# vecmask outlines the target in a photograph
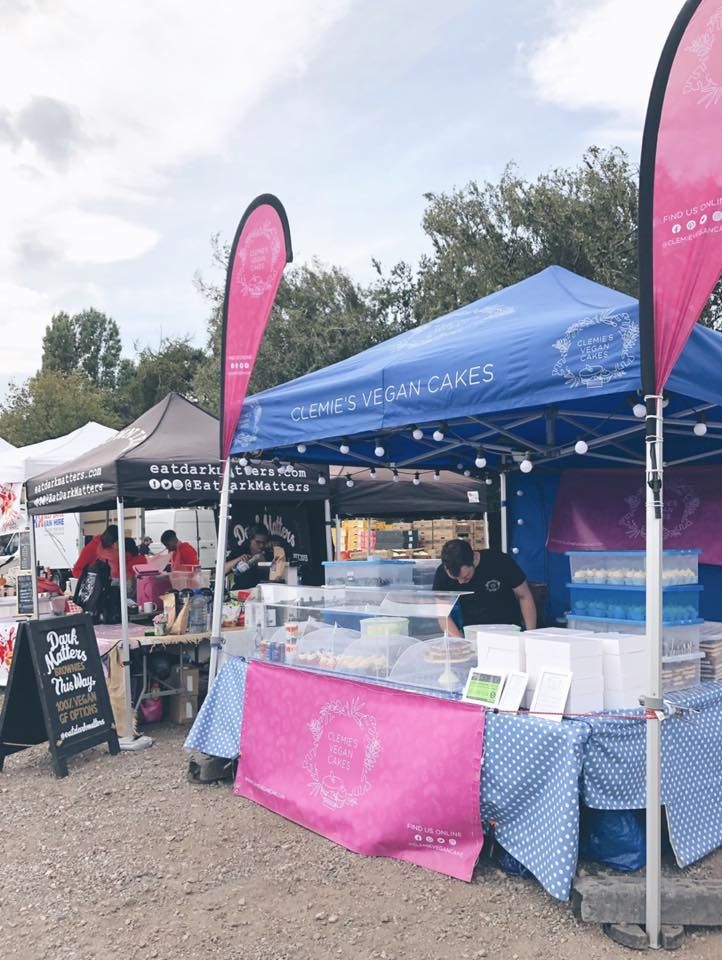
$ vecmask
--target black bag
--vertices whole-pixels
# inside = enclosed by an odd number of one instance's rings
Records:
[[[84,611],[92,616],[94,623],[119,623],[121,618],[119,589],[112,585],[109,566],[107,562],[102,560],[97,560],[92,564],[85,567],[77,584],[75,593],[74,600]]]

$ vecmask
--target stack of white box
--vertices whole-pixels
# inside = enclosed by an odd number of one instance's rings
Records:
[[[640,706],[639,699],[644,692],[647,667],[646,648],[646,636],[639,635],[606,633],[597,635],[602,642],[604,662],[604,701],[605,709],[630,709]]]
[[[532,695],[541,673],[546,670],[569,671],[573,675],[565,712],[572,714],[582,714],[602,711],[604,707],[604,685],[602,637],[593,634],[552,628],[529,631],[523,635],[525,640],[526,670],[529,676],[528,699]]]
[[[524,634],[519,631],[514,632],[511,628],[508,634],[500,631],[487,631],[481,627],[476,629],[475,634],[479,666],[487,670],[508,674],[512,673],[525,672],[525,652]]]

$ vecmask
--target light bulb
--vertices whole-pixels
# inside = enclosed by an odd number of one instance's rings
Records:
[[[525,457],[519,465],[521,472],[525,474],[532,472],[533,468],[533,463],[529,459]]]
[[[417,486],[420,485],[420,476],[418,472],[415,472],[413,480],[413,484]]]
[[[707,426],[705,422],[701,421],[694,424],[693,431],[694,435],[700,437],[705,436],[707,432]]]
[[[644,418],[646,415],[646,408],[644,404],[640,402],[634,404],[633,409],[632,407],[634,416],[640,419]]]
[[[244,456],[243,456],[239,459],[239,463],[241,467],[245,467],[248,466],[248,459]]]
[[[512,548],[512,552],[514,555],[518,555],[519,553],[519,549],[518,547],[514,547]]]
[[[297,446],[297,451],[299,454],[303,454],[307,451],[307,447],[305,443],[299,443]]]
[[[588,451],[589,447],[586,441],[581,439],[575,443],[574,450],[576,454],[581,455],[585,455]]]
[[[463,471],[463,475],[468,478],[469,477],[471,476],[471,472],[468,468]]]
[[[487,464],[487,460],[482,450],[480,449],[477,455],[475,460],[475,464],[478,469],[484,469]]]
[[[318,480],[318,484],[322,486],[326,484],[326,477],[323,475],[319,475]]]
[[[393,482],[399,482],[400,478],[399,473],[397,469],[394,469],[393,474]]]
[[[413,439],[418,441],[423,439],[423,431],[417,426],[413,427],[412,435]]]
[[[341,454],[346,455],[350,452],[350,447],[347,440],[345,440],[340,443],[339,450]]]
[[[522,526],[523,526],[525,522],[523,518],[518,518],[516,522],[517,522],[517,525]]]
[[[382,458],[385,454],[385,448],[381,444],[377,442],[374,451],[375,457]]]
[[[376,479],[377,475],[376,469],[373,467],[369,470],[369,474],[372,479]]]
[[[442,442],[445,436],[443,430],[438,427],[433,433],[433,440],[437,442]]]
[[[517,489],[516,494],[519,498],[520,497],[524,496],[524,491],[520,489]]]
[[[668,396],[664,396],[662,400],[662,405],[663,409],[667,408],[669,404],[670,400]]]
[[[435,469],[434,472],[434,480],[438,481],[439,479],[440,481],[440,471],[437,469]]]
[[[493,484],[493,480],[491,477],[487,477],[485,481],[486,485],[490,486]]]
[[[346,480],[346,486],[351,489],[354,485],[354,481],[352,478],[348,477]]]

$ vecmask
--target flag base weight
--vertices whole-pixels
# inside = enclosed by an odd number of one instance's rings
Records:
[[[141,736],[136,738],[123,737],[119,738],[119,744],[121,751],[127,751],[134,752],[151,747],[154,744],[152,738],[145,736]]]

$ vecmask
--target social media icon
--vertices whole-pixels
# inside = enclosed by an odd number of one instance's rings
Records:
[[[715,211],[712,216],[713,221],[718,222],[722,220],[722,211]]]
[[[450,838],[448,842],[449,842],[449,845],[454,846],[455,846],[457,842],[454,838]]]
[[[699,225],[703,225],[707,222],[708,218],[706,214],[703,214],[700,219],[699,223],[701,224]]]
[[[442,844],[446,843],[445,842],[445,840],[443,837],[439,837],[438,839],[437,837],[437,843]]]
[[[695,220],[689,220],[686,225],[688,230],[690,231],[695,229],[696,225],[697,225]]]
[[[422,841],[423,837],[419,834],[417,834],[414,836],[414,840],[418,842]]]
[[[426,838],[426,842],[429,843],[433,843],[433,837],[427,836]]]
[[[681,232],[681,225],[679,224],[675,224],[672,228],[672,232],[673,234],[677,234]]]

